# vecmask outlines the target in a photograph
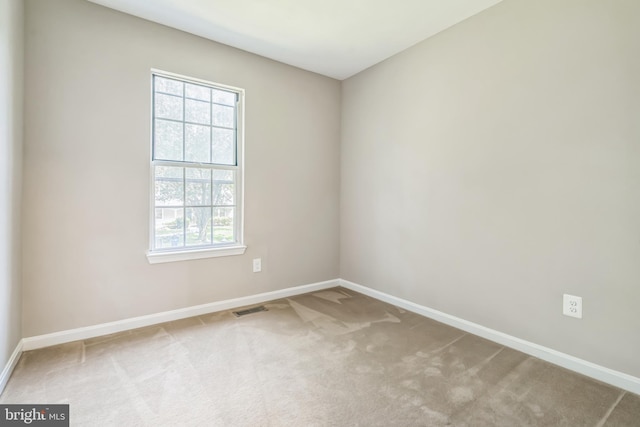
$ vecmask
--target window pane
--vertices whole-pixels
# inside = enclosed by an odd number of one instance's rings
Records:
[[[211,128],[207,126],[185,124],[185,161],[206,163],[210,163],[210,144]]]
[[[155,225],[155,248],[160,249],[165,248],[180,247],[184,246],[184,213],[182,208],[157,208],[155,214],[156,218]]]
[[[190,84],[185,84],[185,93],[186,97],[193,98],[209,102],[211,99],[211,89],[203,86]]]
[[[177,95],[182,97],[183,93],[183,83],[179,81],[174,80],[155,76],[155,91],[159,92],[163,92]]]
[[[233,128],[234,126],[234,108],[232,107],[217,105],[212,103],[213,125],[218,126]]]
[[[183,168],[177,167],[169,167],[157,166],[155,169],[155,206],[182,206],[184,201]]]
[[[213,128],[212,131],[213,144],[212,162],[219,164],[235,165],[235,131],[225,129]]]
[[[235,93],[219,90],[214,89],[212,92],[213,97],[212,102],[217,103],[234,106],[236,102],[236,95]]]
[[[183,98],[171,95],[157,94],[155,96],[155,118],[163,118],[177,120],[182,120],[183,116]]]
[[[229,243],[235,241],[234,230],[234,226],[235,218],[234,220],[235,208],[214,208],[213,227],[213,239],[214,243]]]
[[[211,228],[212,208],[210,207],[201,207],[197,208],[186,208],[187,222],[186,246],[211,244],[212,238]]]
[[[155,120],[154,159],[172,160],[182,160],[183,142],[182,144],[183,132],[183,127],[182,123],[175,122],[158,119]]]
[[[193,206],[211,205],[211,170],[199,168],[186,168],[186,204]]]
[[[234,172],[225,170],[213,170],[213,177],[214,184],[213,193],[213,205],[234,205],[235,197]]]
[[[193,100],[187,99],[185,102],[185,121],[210,125],[210,110],[211,104],[207,102]]]

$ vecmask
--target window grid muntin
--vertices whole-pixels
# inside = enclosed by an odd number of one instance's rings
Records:
[[[231,165],[238,166],[238,109],[239,93],[216,86],[186,80],[179,80],[175,78],[167,77],[159,73],[153,73],[152,126],[153,137],[152,157],[152,161],[161,160],[165,161],[186,162],[186,124],[193,125],[208,126],[209,130],[210,164]],[[163,120],[182,124],[182,160],[166,159],[156,159],[156,149],[155,145],[156,133],[156,120]],[[232,159],[232,163],[213,163],[213,128],[228,130],[233,131],[233,138],[232,142],[233,148]],[[160,117],[156,116],[156,94],[160,94],[182,99],[182,120]],[[202,102],[208,102],[210,111],[209,118],[209,124],[198,123],[186,120],[186,99]],[[218,105],[222,107],[233,109],[233,127],[222,126],[213,124],[213,105]],[[182,95],[177,95],[172,93],[156,90],[157,84],[156,77],[180,83],[182,87]],[[210,100],[208,101],[186,96],[186,84],[203,87],[207,88],[210,92]],[[233,105],[213,101],[213,90],[232,94],[235,100]]]
[[[154,173],[154,232],[153,247],[155,251],[169,251],[179,249],[183,250],[187,248],[206,247],[216,247],[234,244],[239,242],[238,229],[239,224],[238,209],[239,207],[237,201],[238,197],[237,174],[234,170],[232,180],[215,180],[213,171],[220,169],[211,167],[212,172],[209,181],[211,185],[209,190],[211,202],[215,199],[214,194],[214,182],[233,184],[233,204],[218,204],[214,203],[198,205],[190,204],[186,204],[187,194],[186,186],[187,184],[187,169],[198,169],[179,166],[174,166],[182,169],[182,205],[164,205],[155,203],[155,184],[157,181]],[[157,232],[157,223],[158,219],[155,214],[155,209],[171,209],[182,212],[182,245],[167,247],[158,247],[157,243],[158,237]],[[188,222],[187,208],[209,208],[211,213],[210,218],[211,223],[210,227],[211,229],[210,233],[211,243],[207,243],[200,245],[187,245]],[[214,209],[227,209],[225,208],[233,209],[232,222],[232,241],[215,243],[215,233],[216,227],[214,223],[215,218]],[[165,180],[174,180],[177,178],[165,178]]]

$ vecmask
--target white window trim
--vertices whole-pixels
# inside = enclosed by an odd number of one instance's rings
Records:
[[[245,253],[247,247],[244,245],[233,245],[235,246],[208,248],[204,249],[192,250],[189,249],[185,250],[169,252],[154,252],[148,251],[147,256],[148,262],[151,264],[201,259],[226,256],[241,255]]]
[[[214,86],[239,93],[239,100],[237,108],[237,130],[236,153],[238,165],[236,171],[236,186],[241,194],[236,194],[237,230],[237,243],[208,247],[185,248],[177,251],[163,250],[152,250],[155,233],[154,226],[155,212],[151,207],[155,205],[155,190],[154,163],[151,155],[149,156],[150,162],[150,188],[149,193],[150,197],[149,214],[149,248],[146,254],[147,260],[151,264],[192,260],[219,257],[241,255],[245,253],[247,247],[244,242],[244,137],[245,93],[244,89],[169,72],[157,69],[151,69],[151,77],[155,74],[191,82]],[[153,122],[149,119],[151,148],[153,151]],[[153,79],[150,79],[151,112],[153,108]]]

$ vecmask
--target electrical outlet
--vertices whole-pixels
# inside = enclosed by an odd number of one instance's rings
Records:
[[[563,296],[563,314],[567,316],[578,318],[582,318],[582,299],[581,297],[565,294]]]
[[[257,259],[253,259],[253,271],[254,273],[261,272],[261,258],[255,258]]]

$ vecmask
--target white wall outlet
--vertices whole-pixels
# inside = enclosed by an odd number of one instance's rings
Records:
[[[565,294],[563,296],[563,314],[567,316],[578,318],[582,318],[582,299],[581,297]]]
[[[254,273],[261,272],[261,258],[257,258],[253,259],[253,271]]]

